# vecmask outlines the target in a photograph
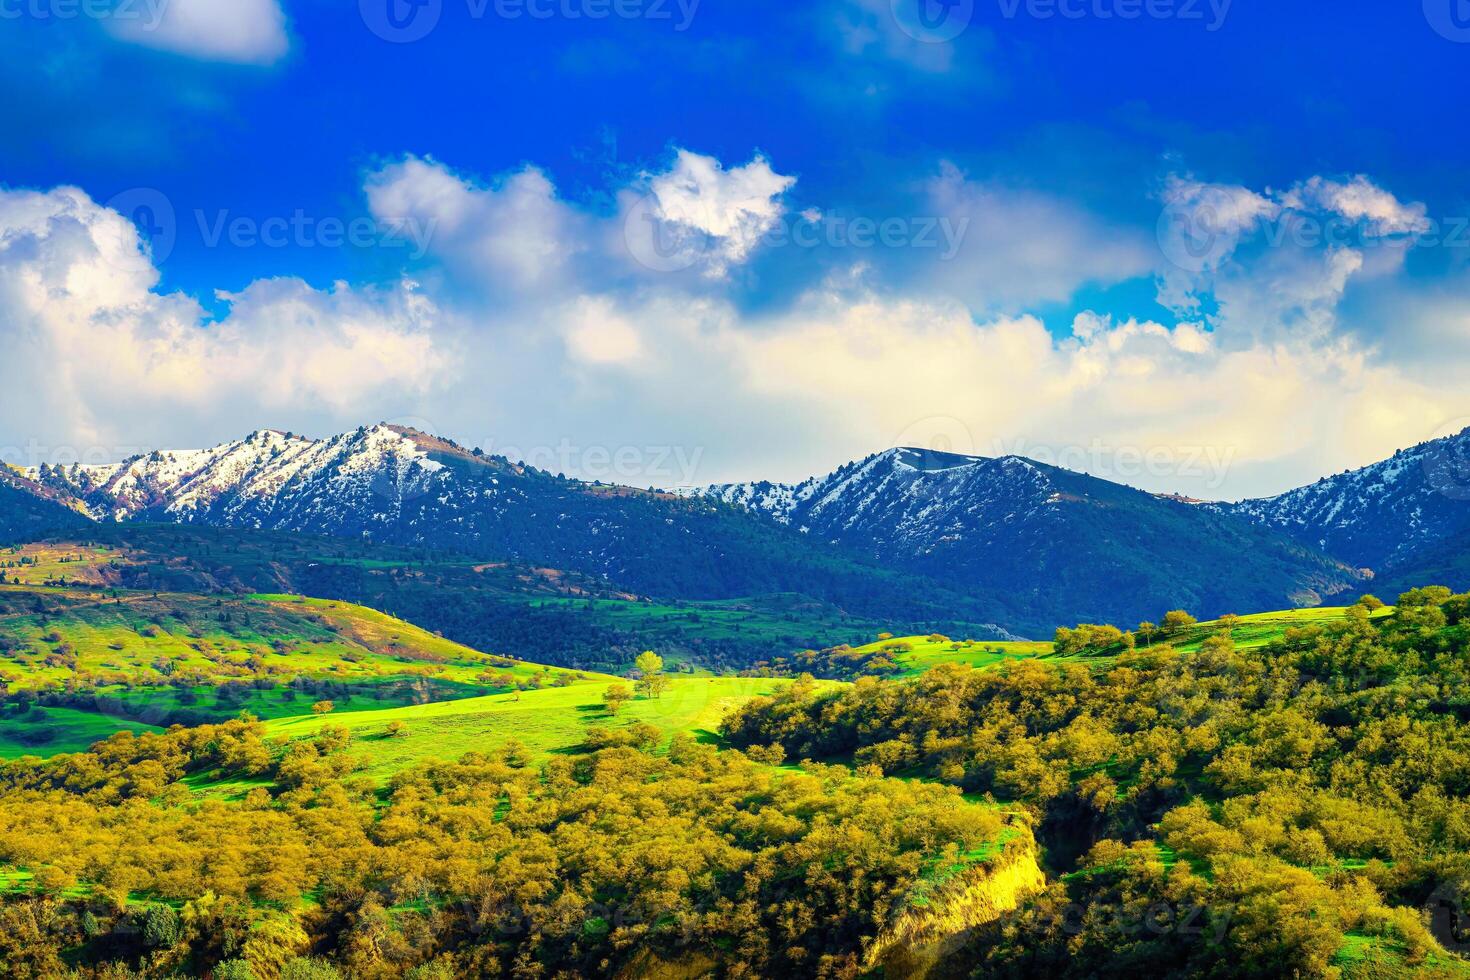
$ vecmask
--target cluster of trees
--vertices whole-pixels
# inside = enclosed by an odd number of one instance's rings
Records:
[[[1171,610],[1164,615],[1159,624],[1149,621],[1141,622],[1135,630],[1124,631],[1115,626],[1103,624],[1081,624],[1074,628],[1060,627],[1056,630],[1054,640],[1056,652],[1065,655],[1117,652],[1119,648],[1132,651],[1141,644],[1146,647],[1152,645],[1156,638],[1171,639],[1176,638],[1198,624],[1197,618],[1184,610]],[[1218,620],[1221,628],[1232,629],[1238,622],[1238,616],[1228,615]]]
[[[1161,642],[1112,657],[1060,665],[1023,661],[992,672],[945,666],[907,684],[862,680],[840,691],[799,683],[779,695],[752,702],[728,718],[723,731],[736,746],[780,746],[792,758],[849,758],[867,773],[916,773],[1033,809],[1051,862],[1068,874],[1021,916],[989,930],[968,952],[984,973],[1024,976],[1087,976],[1145,971],[1163,975],[1331,976],[1350,946],[1393,952],[1414,973],[1466,968],[1442,949],[1470,950],[1463,928],[1431,932],[1422,910],[1450,910],[1448,921],[1464,924],[1470,896],[1470,643],[1461,627],[1470,599],[1436,587],[1405,595],[1393,617],[1369,618],[1382,604],[1371,598],[1351,608],[1339,625],[1296,628],[1264,649],[1236,649],[1227,624],[1190,653]],[[1148,919],[1167,913],[1173,925]]]
[[[742,672],[748,676],[786,677],[803,673],[825,679],[850,680],[863,676],[881,677],[890,675],[900,670],[893,658],[908,645],[891,641],[878,648],[855,648],[845,643],[817,650],[807,649],[758,661],[750,668]]]
[[[927,874],[1001,838],[1006,819],[947,787],[860,777],[839,766],[783,771],[680,737],[663,756],[638,729],[598,733],[586,752],[533,767],[519,745],[402,772],[384,790],[353,775],[354,756],[347,731],[329,726],[316,739],[272,746],[252,719],[140,737],[116,735],[87,754],[0,765],[0,975],[15,977],[176,975],[268,978],[517,976],[574,977],[647,971],[660,963],[719,969],[727,976],[857,976],[866,945],[916,898]],[[200,800],[183,781],[202,776],[242,780],[250,787],[238,801]]]

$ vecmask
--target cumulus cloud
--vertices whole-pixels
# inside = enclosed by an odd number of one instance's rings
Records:
[[[30,431],[10,435],[70,444],[115,445],[139,437],[131,428],[165,431],[224,416],[234,426],[284,410],[355,419],[407,391],[421,391],[449,374],[450,360],[434,339],[438,310],[411,282],[384,289],[356,289],[341,283],[323,292],[293,278],[258,282],[235,294],[221,293],[228,315],[212,321],[192,297],[156,292],[159,277],[133,224],[73,187],[48,192],[0,191],[0,354],[6,373],[0,416]]]
[[[108,26],[119,39],[204,60],[263,65],[275,63],[287,53],[289,46],[286,17],[277,0],[161,0],[151,3],[140,3],[119,8],[119,13],[107,19]]]
[[[1297,185],[1283,195],[1281,201],[1284,206],[1303,211],[1329,212],[1355,222],[1364,222],[1372,233],[1380,235],[1402,235],[1426,232],[1429,228],[1426,205],[1419,203],[1404,204],[1387,191],[1375,185],[1364,175],[1357,175],[1349,181],[1343,182],[1315,176]]]
[[[1260,228],[1262,222],[1272,220],[1280,214],[1281,206],[1270,198],[1242,186],[1203,182],[1171,174],[1161,195],[1164,206],[1157,228],[1158,241],[1165,260],[1164,277],[1169,297],[1164,304],[1174,308],[1194,308],[1198,302],[1190,293],[1189,277],[1214,273],[1233,256],[1243,241]]]
[[[434,254],[471,276],[483,278],[489,285],[512,290],[533,290],[556,282],[571,259],[586,246],[586,224],[574,209],[558,199],[555,187],[543,171],[529,165],[482,185],[430,159],[411,157],[370,174],[365,184],[369,208],[378,221],[389,227],[413,227],[423,234]]]
[[[1242,186],[1208,183],[1176,175],[1169,178],[1162,195],[1164,209],[1157,228],[1163,261],[1158,278],[1159,303],[1184,315],[1207,317],[1218,326],[1232,320],[1238,336],[1259,336],[1283,330],[1324,332],[1337,328],[1337,308],[1354,278],[1398,272],[1415,235],[1431,230],[1425,205],[1404,203],[1362,175],[1345,182],[1314,176],[1282,192],[1252,190]],[[1208,313],[1201,312],[1208,303],[1217,307]]]
[[[1087,283],[1110,284],[1148,274],[1156,262],[1145,233],[1110,225],[1077,205],[1046,194],[970,179],[954,165],[946,163],[924,186],[924,195],[917,209],[938,222],[941,231],[954,242],[952,247],[927,252],[911,249],[909,258],[921,263],[918,275],[920,282],[964,299],[976,310],[1015,309],[1029,305],[1066,300]]]
[[[780,197],[796,183],[795,178],[776,173],[765,158],[758,155],[746,165],[726,169],[717,158],[679,149],[673,166],[667,171],[643,174],[638,191],[623,194],[626,240],[633,258],[653,271],[671,271],[698,266],[711,278],[724,278],[732,266],[743,264],[785,213]]]
[[[1271,492],[1391,453],[1470,410],[1447,384],[1342,325],[1345,297],[1366,275],[1362,248],[1264,245],[1252,226],[1305,206],[1402,228],[1414,207],[1305,180],[1285,194],[1179,180],[1167,189],[1170,204],[1211,210],[1228,248],[1196,270],[1174,269],[1192,303],[1175,306],[1175,322],[1090,308],[1050,324],[1024,307],[1074,295],[1088,282],[1148,281],[1147,229],[1119,229],[1060,199],[972,180],[950,167],[919,187],[932,213],[977,221],[987,231],[954,253],[954,269],[886,275],[894,253],[835,252],[784,301],[745,306],[735,268],[753,261],[768,223],[783,216],[791,181],[762,158],[733,169],[691,153],[617,191],[653,202],[653,219],[703,243],[688,275],[627,274],[625,204],[613,213],[560,197],[548,175],[532,166],[483,182],[431,160],[409,157],[366,178],[368,206],[383,224],[411,216],[433,230],[424,282],[320,290],[293,279],[262,281],[222,296],[228,315],[211,321],[191,298],[158,292],[158,273],[129,223],[75,189],[0,193],[0,358],[12,381],[0,390],[0,416],[80,439],[143,431],[159,443],[183,445],[267,423],[316,432],[409,413],[462,440],[490,447],[680,447],[699,472],[618,474],[639,485],[755,478],[796,479],[894,444],[919,444],[970,452],[1027,454],[1155,490],[1228,498]],[[441,288],[445,271],[505,286],[488,294]],[[1447,294],[1425,336],[1444,336],[1463,321]],[[801,204],[814,224],[832,215]]]
[[[557,392],[561,406],[538,406],[538,423],[581,433],[671,433],[703,452],[699,479],[797,479],[889,446],[918,444],[959,452],[1024,455],[1154,490],[1218,499],[1269,493],[1381,456],[1427,435],[1454,412],[1455,394],[1415,378],[1342,337],[1304,334],[1269,342],[1227,343],[1195,322],[1170,325],[1086,311],[1065,338],[1030,314],[977,319],[963,302],[885,295],[836,277],[783,311],[753,318],[717,298],[690,303],[666,293],[644,293],[581,303],[583,329],[599,332],[607,322],[637,328],[637,358],[574,355],[580,371],[571,390]]]
[[[580,297],[566,312],[564,323],[564,335],[567,348],[574,362],[599,365],[628,363],[638,358],[642,352],[642,340],[640,332],[630,319],[619,314],[612,300],[606,297]]]

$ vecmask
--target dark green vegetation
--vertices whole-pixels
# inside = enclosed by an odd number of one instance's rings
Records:
[[[575,573],[320,538],[127,525],[0,550],[0,908],[0,975],[29,976],[399,977],[520,976],[1105,976],[1468,977],[1457,917],[1470,876],[1470,597],[1421,588],[1398,602],[1195,620],[1177,610],[1131,630],[1085,625],[1057,631],[1055,644],[1003,642],[927,630],[898,636],[805,597],[657,602]],[[660,648],[669,677],[622,676],[643,647]],[[502,636],[559,653],[560,666],[543,666]],[[708,676],[723,657],[757,676]],[[594,650],[587,635],[618,639],[614,652]]]
[[[327,536],[585,576],[605,588],[670,604],[792,595],[841,615],[888,622],[906,632],[926,630],[994,638],[1044,635],[1058,621],[1134,621],[1154,604],[1186,606],[1211,617],[1234,610],[1316,605],[1356,590],[1366,577],[1357,565],[1232,512],[1167,498],[1017,457],[990,459],[902,449],[887,451],[795,489],[759,484],[690,496],[573,480],[402,427],[378,425],[318,441],[265,431],[186,458],[159,451],[104,470],[45,466],[35,472],[38,489],[103,521],[178,523]]]
[[[1032,809],[1055,881],[1040,899],[975,935],[958,958],[985,976],[1352,976],[1467,975],[1467,965],[1444,949],[1469,950],[1462,911],[1470,891],[1470,649],[1464,621],[1470,598],[1434,588],[1405,595],[1393,615],[1373,618],[1367,605],[1348,610],[1336,623],[1289,626],[1275,643],[1239,648],[1228,625],[1181,650],[1164,641],[1128,653],[1109,647],[1060,666],[1029,660],[988,671],[942,666],[907,684],[863,679],[848,689],[820,691],[801,686],[737,710],[723,730],[736,746],[782,746],[788,758],[851,758],[861,772],[918,774]]]
[[[621,671],[643,650],[653,647],[676,660],[737,671],[779,652],[825,647],[895,628],[908,632],[946,629],[961,635],[992,636],[992,628],[974,618],[973,602],[893,573],[863,573],[852,579],[846,606],[818,598],[826,580],[817,571],[795,591],[729,599],[657,599],[621,590],[600,579],[553,568],[480,561],[429,550],[372,546],[338,539],[220,529],[138,525],[94,525],[83,535],[63,535],[0,555],[0,573],[34,584],[62,580],[117,587],[122,590],[200,593],[293,593],[337,599],[381,610],[479,650],[513,653],[529,661],[590,670]],[[855,566],[837,564],[832,573],[842,577]],[[898,600],[906,589],[921,598]]]

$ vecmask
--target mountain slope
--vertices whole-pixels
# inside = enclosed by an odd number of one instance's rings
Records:
[[[1327,596],[1355,588],[1359,577],[1348,567],[1275,533],[1219,513],[1017,457],[994,459],[899,448],[847,465],[832,474],[793,486],[763,483],[714,487],[704,494],[763,513],[814,538],[843,546],[877,562],[928,576],[960,589],[1008,592],[1029,620],[1058,622],[1080,619],[1129,623],[1157,615],[1159,601],[1207,615],[1286,605],[1317,605]]]
[[[995,636],[1004,631],[982,628],[1007,618],[1006,602],[994,596],[951,594],[904,574],[876,566],[716,501],[578,482],[495,457],[485,456],[412,430],[380,425],[318,441],[266,430],[210,450],[155,453],[110,466],[37,469],[33,478],[52,493],[72,495],[98,520],[157,522],[331,535],[384,544],[419,546],[588,574],[638,595],[700,599],[725,599],[797,592],[886,622],[921,622]]]
[[[1320,480],[1316,483],[1274,497],[1214,506],[1217,510],[1287,534],[1304,543],[1383,576],[1410,573],[1421,557],[1441,549],[1447,542],[1470,532],[1470,432],[1469,428],[1460,434],[1402,450],[1388,460]]]
[[[22,540],[53,530],[85,525],[87,520],[64,503],[64,496],[49,491],[0,463],[0,542]]]

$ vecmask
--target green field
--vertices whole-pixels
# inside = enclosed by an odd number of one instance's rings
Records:
[[[119,731],[141,732],[162,730],[146,724],[63,707],[34,708],[24,716],[0,715],[0,759],[12,759],[27,756],[45,756],[84,751],[93,744]]]
[[[903,651],[891,653],[890,657],[900,670],[887,676],[900,679],[916,676],[942,664],[961,664],[977,668],[985,668],[1023,659],[1031,659],[1049,654],[1053,644],[1046,642],[1029,642],[932,639],[927,636],[910,636],[878,641],[855,649],[854,654],[870,655],[883,653],[886,648]]]
[[[790,591],[715,600],[661,599],[613,587],[600,577],[568,570],[503,562],[470,561],[459,555],[326,538],[222,529],[128,524],[98,526],[0,552],[0,573],[30,585],[77,583],[135,594],[159,592],[233,596],[255,593],[287,593],[331,598],[382,611],[483,651],[510,654],[531,662],[616,673],[623,671],[643,649],[658,649],[671,666],[694,663],[718,672],[735,672],[772,657],[858,641],[887,628],[908,633],[939,629],[959,635],[988,635],[961,596],[898,591],[892,603],[868,602],[866,609]]]
[[[1276,611],[1239,616],[1231,634],[1237,648],[1259,648],[1281,639],[1288,629],[1312,626],[1323,626],[1339,622],[1346,616],[1348,607],[1333,606]],[[1216,620],[1198,624],[1178,637],[1167,640],[1174,648],[1184,651],[1196,650],[1205,639],[1221,630],[1223,624]],[[1373,619],[1384,619],[1394,614],[1394,608],[1390,606],[1374,612]]]
[[[365,758],[364,774],[380,782],[404,768],[431,759],[453,759],[472,751],[488,751],[514,740],[525,746],[533,760],[578,749],[593,727],[621,729],[643,722],[660,730],[665,743],[676,733],[687,732],[704,741],[713,741],[721,719],[729,709],[753,697],[774,692],[790,681],[746,678],[671,679],[668,689],[657,699],[636,698],[613,717],[606,711],[601,698],[607,684],[591,684],[381,710],[279,719],[268,724],[269,734],[293,739],[314,736],[326,725],[346,727],[353,737],[355,753]],[[389,738],[387,728],[394,721],[404,724],[406,734]]]

